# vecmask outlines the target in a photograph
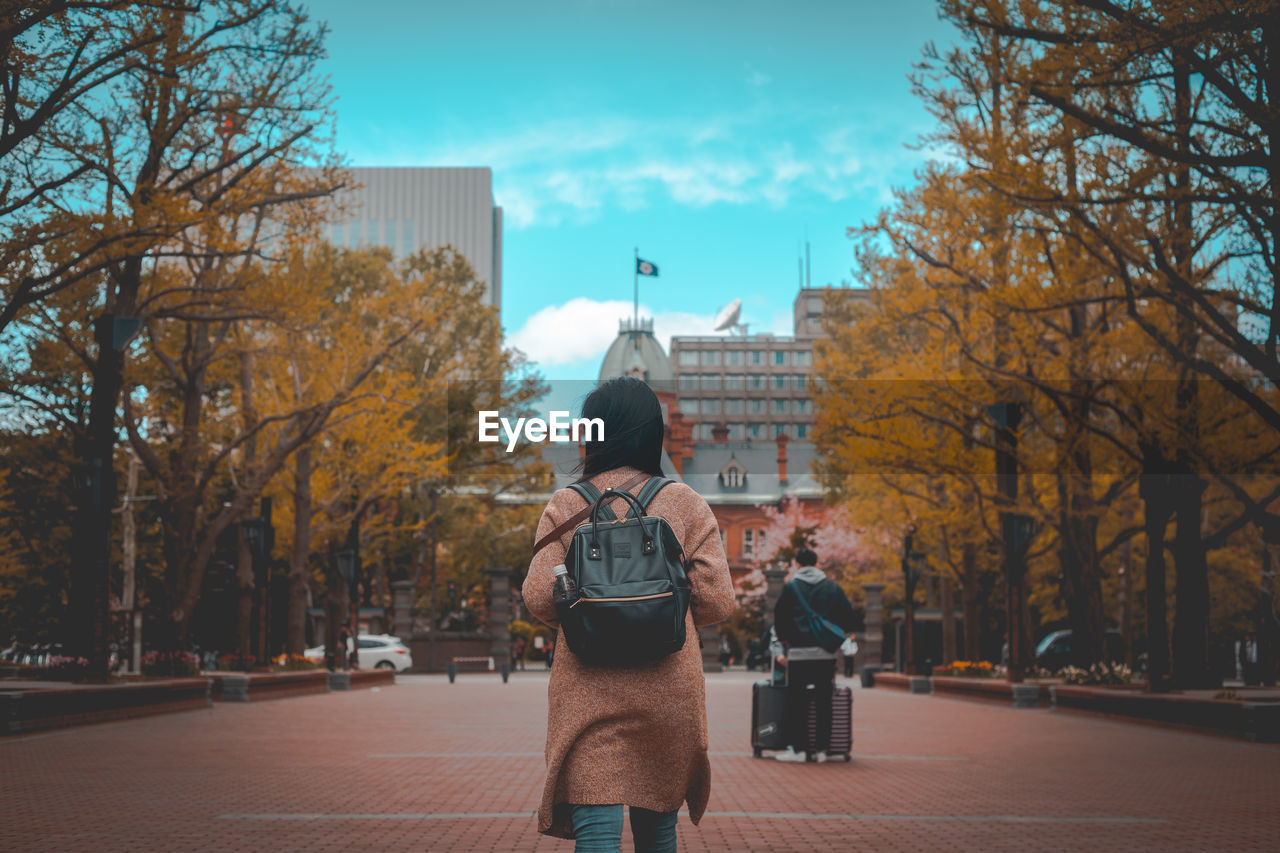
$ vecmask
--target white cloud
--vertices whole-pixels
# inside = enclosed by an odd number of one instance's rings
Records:
[[[573,364],[595,356],[601,357],[617,335],[619,318],[631,315],[633,307],[631,303],[618,300],[600,301],[579,297],[560,305],[551,305],[541,309],[529,317],[520,329],[508,336],[508,343],[522,351],[541,366],[548,367]]]
[[[460,141],[445,148],[418,152],[414,160],[437,165],[488,165],[494,169],[494,200],[507,211],[507,223],[514,229],[594,220],[611,208],[636,211],[663,199],[696,208],[720,204],[785,206],[797,197],[814,196],[837,201],[856,194],[887,195],[892,181],[908,181],[913,168],[928,158],[925,152],[906,150],[897,141],[914,138],[916,132],[886,116],[864,115],[860,120],[827,112],[806,112],[762,101],[746,111],[695,117],[551,117],[523,127],[506,128],[501,136]],[[809,135],[783,140],[777,130],[798,127],[811,129]],[[749,77],[764,81],[769,75],[747,67]]]
[[[617,337],[619,320],[633,315],[633,303],[620,300],[596,300],[580,297],[558,305],[546,306],[530,316],[521,328],[508,336],[508,343],[522,351],[543,369],[580,365],[584,362],[594,363],[597,368],[609,346]],[[678,311],[653,313],[641,304],[640,311],[642,317],[654,317],[654,334],[669,353],[671,336],[713,334],[713,314],[704,315]]]

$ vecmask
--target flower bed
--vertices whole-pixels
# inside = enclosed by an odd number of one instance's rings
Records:
[[[0,691],[0,734],[15,734],[205,708],[210,705],[210,681],[204,677],[128,683]]]
[[[996,667],[988,661],[977,661],[957,660],[948,666],[938,667],[933,670],[933,676],[969,678],[994,678],[997,674]]]
[[[161,652],[154,651],[143,655],[141,661],[141,672],[148,676],[179,677],[194,677],[200,674],[200,660],[194,653],[186,651]]]
[[[988,700],[995,700],[1006,704],[1011,703],[1016,707],[1033,707],[1048,706],[1051,698],[1046,685],[1016,684],[997,678],[954,677],[936,676],[932,680],[933,693]]]
[[[891,672],[876,672],[874,678],[875,687],[884,687],[906,691],[910,689],[910,680],[911,676],[901,673]]]
[[[321,670],[304,672],[218,673],[209,675],[214,682],[213,699],[220,702],[243,702],[269,700],[294,696],[328,692],[327,671]]]
[[[1251,741],[1280,742],[1280,702],[1251,701],[1235,699],[1205,698],[1175,694],[1156,694],[1127,689],[1055,685],[1049,688],[1054,708],[1096,713],[1237,736]]]

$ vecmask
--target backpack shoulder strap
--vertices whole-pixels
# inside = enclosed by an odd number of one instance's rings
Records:
[[[590,482],[585,481],[571,484],[568,487],[584,499],[592,507],[601,496],[601,492]],[[600,516],[603,520],[610,521],[616,520],[616,515],[607,503],[601,506]]]
[[[646,512],[650,503],[661,489],[673,482],[671,479],[659,476],[657,477],[651,477],[639,491],[636,496],[637,502]],[[628,517],[635,517],[636,511],[633,506],[628,513]]]
[[[787,584],[792,587],[793,594],[801,605],[804,611],[810,616],[816,615],[809,601],[807,593],[802,591],[800,581],[794,579]]]

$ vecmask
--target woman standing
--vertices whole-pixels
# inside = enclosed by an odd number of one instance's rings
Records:
[[[612,853],[620,849],[623,805],[628,807],[637,853],[676,851],[676,817],[681,804],[687,802],[691,821],[696,824],[705,810],[710,787],[704,677],[697,627],[721,622],[735,610],[735,598],[716,519],[704,499],[685,484],[673,483],[658,491],[645,513],[666,519],[683,548],[691,592],[684,647],[657,662],[631,667],[600,667],[583,663],[557,633],[557,655],[551,672],[546,750],[547,773],[538,817],[540,833],[577,840],[576,853]],[[603,440],[587,443],[581,478],[601,491],[624,486],[634,496],[650,476],[659,476],[664,430],[660,405],[651,388],[638,378],[620,378],[603,383],[584,401],[582,417],[603,420]],[[558,628],[553,597],[553,568],[564,562],[573,531],[569,528],[534,555],[523,589],[524,602],[534,616]],[[536,532],[539,541],[585,507],[583,498],[567,488],[553,494]],[[620,519],[630,507],[619,497],[610,504]]]

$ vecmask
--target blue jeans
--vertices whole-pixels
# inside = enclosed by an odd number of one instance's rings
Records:
[[[570,805],[575,837],[575,853],[617,853],[620,849],[623,823],[622,804],[605,805]],[[676,827],[678,811],[656,812],[632,806],[629,810],[631,827],[636,853],[676,853]]]

